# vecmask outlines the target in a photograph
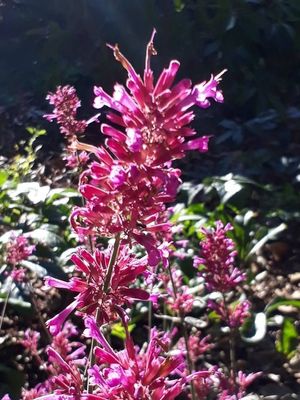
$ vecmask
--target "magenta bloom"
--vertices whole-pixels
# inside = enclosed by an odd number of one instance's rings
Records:
[[[184,391],[186,383],[191,377],[183,378],[176,377],[184,367],[184,357],[180,351],[175,352],[171,355],[166,353],[169,347],[169,342],[154,327],[151,331],[150,341],[146,349],[138,350],[128,333],[125,344],[125,349],[118,352],[114,351],[108,343],[92,318],[86,317],[85,322],[87,328],[85,333],[88,337],[92,337],[100,344],[95,349],[96,364],[89,371],[97,388],[94,393],[105,394],[107,399],[111,399],[154,400],[173,400]],[[174,375],[172,380],[169,375]]]
[[[153,43],[154,32],[147,47],[145,67],[143,79],[139,76],[126,58],[122,55],[117,46],[113,47],[115,57],[128,72],[127,88],[116,83],[112,98],[100,86],[94,89],[96,97],[94,104],[95,108],[110,107],[112,111],[106,114],[110,124],[101,124],[101,132],[108,137],[103,148],[86,145],[75,140],[72,149],[94,153],[97,159],[82,175],[80,183],[80,191],[86,201],[85,206],[74,209],[71,216],[72,227],[80,236],[97,235],[109,237],[122,232],[122,238],[139,243],[146,248],[149,256],[149,264],[155,267],[162,257],[158,248],[162,241],[158,232],[169,230],[169,225],[163,215],[167,203],[173,202],[180,182],[180,170],[170,168],[172,160],[183,157],[187,150],[207,151],[208,141],[207,136],[191,140],[185,140],[195,135],[195,131],[188,126],[194,117],[193,111],[188,110],[194,105],[206,108],[210,103],[208,99],[223,101],[222,92],[216,88],[221,75],[194,86],[188,79],[184,79],[175,85],[173,85],[179,65],[178,61],[171,61],[170,66],[163,71],[155,85],[150,64],[151,55],[156,54]]]
[[[49,93],[46,98],[50,104],[54,106],[53,113],[51,114],[47,114],[44,116],[47,120],[51,122],[55,119],[60,126],[60,130],[62,134],[68,137],[75,137],[80,134],[84,132],[88,124],[88,122],[84,120],[77,120],[76,116],[77,114],[77,109],[81,106],[81,102],[77,96],[75,88],[71,86],[67,85],[68,86],[58,86],[55,93]]]
[[[80,342],[75,341],[73,337],[78,335],[77,329],[70,322],[66,322],[62,328],[58,335],[54,336],[51,345],[46,351],[48,355],[48,361],[44,362],[40,357],[37,348],[37,342],[39,337],[37,332],[25,332],[25,339],[20,343],[30,350],[32,354],[43,368],[50,375],[44,382],[40,383],[30,390],[22,389],[22,400],[32,400],[50,393],[67,393],[71,395],[80,393],[82,389],[81,373],[79,367],[84,367],[87,361],[85,355],[85,346]]]
[[[6,245],[6,262],[14,267],[22,261],[27,259],[34,251],[35,250],[35,246],[34,245],[30,245],[28,239],[23,235],[21,235],[17,236],[13,234],[10,239],[10,240]],[[17,273],[14,274],[18,275]],[[22,276],[21,272],[20,273]]]
[[[193,334],[189,335],[188,341],[189,355],[193,363],[197,363],[196,362],[200,356],[210,350],[213,346],[213,344],[209,342],[211,338],[210,336],[206,336],[202,338],[200,336],[200,332],[195,333],[197,334]],[[186,350],[186,345],[183,337],[181,337],[178,342],[177,347],[183,352],[187,351]]]
[[[186,314],[192,311],[194,300],[194,295],[189,292],[189,287],[183,284],[183,280],[182,273],[177,267],[171,267],[172,281],[170,277],[169,273],[164,273],[160,274],[159,278],[164,284],[167,295],[165,302],[170,308],[174,312],[180,314],[183,312]],[[176,290],[176,294],[174,291],[173,284],[174,284]]]
[[[53,335],[57,335],[61,329],[62,325],[71,312],[75,310],[81,315],[93,315],[98,307],[99,313],[98,319],[101,324],[105,322],[112,321],[116,318],[121,306],[130,304],[135,300],[148,300],[149,294],[144,290],[128,286],[133,284],[139,276],[143,274],[147,266],[147,259],[138,259],[128,252],[128,247],[121,247],[118,259],[114,268],[109,288],[106,293],[103,287],[110,257],[111,250],[104,252],[98,250],[92,255],[86,249],[81,249],[71,257],[80,276],[71,278],[69,282],[65,282],[51,277],[46,277],[46,285],[67,290],[78,293],[74,301],[61,312],[47,322],[48,327]]]
[[[102,125],[102,132],[109,137],[106,144],[120,160],[132,160],[137,164],[151,166],[163,164],[174,159],[182,158],[187,150],[198,150],[202,152],[207,152],[208,140],[207,136],[191,140],[186,140],[197,134],[189,125],[194,118],[194,112],[189,109],[195,105],[206,109],[210,104],[209,98],[222,103],[223,99],[222,93],[217,87],[224,71],[215,77],[212,76],[210,80],[193,86],[189,79],[183,79],[174,85],[175,78],[180,65],[178,61],[172,60],[167,68],[163,70],[156,83],[154,83],[153,71],[151,70],[150,61],[151,56],[156,54],[153,43],[155,32],[154,30],[147,47],[144,74],[142,79],[130,63],[119,50],[118,46],[108,46],[113,49],[115,58],[121,63],[128,73],[128,79],[125,87],[119,84],[115,84],[113,96],[108,95],[101,87],[95,87],[94,91],[96,96],[94,104],[95,108],[99,109],[106,105],[114,111],[108,114],[108,118],[118,129],[109,125]]]
[[[246,318],[250,316],[250,309],[251,305],[249,301],[246,300],[233,305],[234,306],[229,306],[225,305],[223,301],[219,302],[214,301],[209,299],[208,303],[208,307],[214,310],[218,315],[222,321],[226,323],[229,327],[233,328],[237,328],[241,326],[244,322]]]
[[[29,352],[33,354],[37,354],[38,352],[38,344],[40,337],[40,333],[29,328],[25,331],[24,336],[24,338],[20,340],[20,344],[22,344]]]
[[[80,183],[80,192],[86,200],[86,206],[74,208],[71,217],[71,224],[75,231],[82,236],[89,234],[110,237],[122,232],[124,238],[136,241],[146,248],[149,256],[150,265],[156,265],[160,258],[160,253],[157,247],[157,232],[169,230],[169,224],[166,219],[162,217],[166,208],[165,203],[174,201],[180,181],[180,171],[172,168],[166,169],[138,166],[132,163],[121,163],[113,159],[104,148],[95,149],[99,162],[94,161],[82,175]]]
[[[229,291],[237,286],[241,282],[245,280],[246,275],[234,266],[234,259],[237,253],[235,249],[235,245],[233,241],[226,236],[227,232],[233,228],[228,224],[224,227],[221,221],[217,221],[215,229],[202,229],[202,233],[206,236],[200,243],[201,249],[201,257],[195,257],[194,262],[195,268],[203,264],[205,268],[199,272],[205,276],[205,281],[207,288],[211,291],[219,291],[223,293]]]

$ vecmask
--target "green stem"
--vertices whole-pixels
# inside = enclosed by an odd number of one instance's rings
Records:
[[[151,333],[152,325],[152,318],[153,308],[152,301],[149,301],[148,310],[148,327],[149,331],[148,335],[149,341],[150,342]]]
[[[186,327],[186,325],[184,319],[184,313],[182,309],[180,309],[179,312],[179,316],[181,321],[181,325],[183,333],[184,341],[185,341],[186,353],[188,368],[189,374],[192,374],[193,370],[193,364],[190,355],[188,339],[188,333]],[[174,280],[172,276],[172,272],[169,264],[168,269],[169,273],[175,299],[177,296],[177,289]],[[190,383],[191,387],[191,392],[192,400],[196,400],[196,395],[194,385],[192,379]]]
[[[223,293],[222,296],[224,304],[227,322],[227,323],[229,330],[229,335],[228,339],[229,345],[229,353],[230,365],[229,369],[230,373],[230,377],[232,381],[234,388],[236,399],[237,397],[237,391],[238,391],[236,379],[237,375],[236,361],[235,344],[236,329],[231,328],[229,322],[229,318],[228,303]]]
[[[113,270],[117,260],[119,252],[121,240],[121,236],[119,232],[115,239],[113,250],[110,258],[103,286],[103,293],[107,293],[110,287],[111,279],[113,272]],[[88,365],[92,366],[94,362],[94,348],[96,345],[96,340],[92,337],[91,347],[89,355],[89,361]],[[87,386],[87,390],[89,394],[92,393],[93,388],[88,377]],[[96,323],[99,323],[99,308],[97,308],[96,313]],[[85,370],[85,374],[86,376],[87,369]]]
[[[110,286],[111,279],[113,271],[114,266],[116,262],[118,256],[120,244],[121,240],[120,241],[121,236],[120,233],[118,233],[115,239],[114,247],[111,256],[109,263],[108,268],[103,287],[103,292],[106,293],[107,293]]]
[[[52,341],[52,337],[49,332],[44,320],[39,309],[38,305],[34,292],[33,288],[29,279],[28,279],[26,283],[30,294],[31,301],[36,313],[38,319],[42,328],[49,343],[53,342]]]
[[[8,302],[11,292],[12,288],[12,280],[9,285],[8,291],[4,302],[3,308],[1,313],[0,326],[0,331],[1,331],[4,318]]]

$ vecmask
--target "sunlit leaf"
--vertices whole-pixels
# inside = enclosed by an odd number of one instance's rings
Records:
[[[276,342],[276,348],[279,352],[284,354],[287,358],[291,358],[293,355],[297,347],[298,343],[299,336],[297,330],[295,326],[295,321],[291,318],[285,318],[283,324],[279,339]]]

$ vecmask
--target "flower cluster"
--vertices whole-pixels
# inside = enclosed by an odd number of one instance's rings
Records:
[[[13,235],[10,237],[10,241],[6,244],[6,260],[7,264],[9,264],[14,267],[20,263],[21,261],[25,260],[33,253],[35,249],[35,245],[30,245],[28,239],[23,235],[15,236],[17,235]]]
[[[126,328],[126,334],[125,349],[118,352],[114,351],[102,334],[94,320],[89,317],[85,319],[86,328],[85,335],[92,337],[100,344],[95,349],[96,364],[89,371],[93,378],[93,383],[96,387],[94,393],[102,394],[103,398],[116,399],[128,398],[134,400],[145,400],[150,399],[157,400],[166,399],[171,400],[181,393],[184,383],[181,378],[176,378],[175,376],[184,366],[184,359],[181,352],[168,355],[169,341],[154,328],[152,329],[149,342],[147,349],[137,350]],[[170,375],[174,375],[173,379],[170,379]]]
[[[21,262],[29,258],[35,250],[35,245],[30,245],[28,239],[23,235],[18,235],[12,234],[9,241],[6,245],[5,250],[5,259],[7,264],[11,267],[10,275],[11,279],[15,282],[23,282],[25,278],[26,274],[26,269],[19,265]]]
[[[232,226],[228,223],[225,227],[221,221],[216,221],[216,229],[201,229],[205,239],[201,242],[201,257],[195,256],[194,263],[194,267],[204,266],[204,270],[200,268],[200,274],[205,276],[205,283],[209,291],[217,291],[223,293],[223,301],[217,302],[209,299],[208,306],[214,310],[219,316],[229,327],[234,328],[240,327],[249,314],[250,303],[246,300],[229,308],[224,299],[224,295],[228,292],[236,288],[246,277],[244,273],[234,265],[234,259],[237,254],[233,240],[227,237],[227,232],[231,230]]]
[[[23,389],[22,394],[22,400],[33,400],[46,395],[52,392],[60,392],[65,393],[67,388],[70,393],[74,392],[74,380],[77,388],[80,387],[78,382],[82,383],[80,368],[86,364],[85,351],[85,345],[80,342],[73,340],[74,336],[78,336],[78,332],[74,325],[69,322],[64,324],[61,330],[52,340],[51,346],[46,349],[48,360],[47,362],[42,359],[44,355],[42,351],[38,350],[39,342],[39,332],[28,330],[24,333],[24,337],[20,342],[32,356],[41,369],[43,369],[49,376],[44,382],[40,383],[30,390]],[[72,372],[71,376],[67,376],[70,369]]]
[[[53,113],[44,115],[44,117],[51,122],[55,119],[60,127],[60,132],[67,138],[69,146],[68,145],[67,165],[72,168],[84,165],[88,162],[89,158],[88,153],[84,151],[78,154],[73,148],[72,145],[77,140],[78,136],[83,134],[89,124],[97,120],[98,114],[88,120],[81,120],[77,119],[77,110],[82,105],[76,93],[75,88],[69,85],[65,86],[58,86],[54,93],[49,93],[46,98],[53,107]]]
[[[170,274],[165,272],[159,274],[159,279],[163,282],[167,296],[165,302],[170,308],[174,312],[178,314],[184,312],[185,314],[190,313],[193,307],[194,299],[193,294],[189,293],[189,287],[183,284],[183,280],[182,273],[178,267],[170,267]]]
[[[110,248],[106,251],[96,250],[93,255],[84,249],[79,249],[77,253],[72,255],[71,259],[74,263],[78,276],[71,278],[69,282],[65,282],[52,277],[46,277],[46,284],[49,286],[68,290],[72,292],[78,293],[74,301],[58,314],[47,322],[50,332],[54,335],[59,334],[61,328],[69,314],[76,309],[78,315],[93,315],[98,309],[97,318],[98,322],[102,324],[114,320],[120,312],[121,306],[130,304],[135,300],[147,300],[150,296],[145,290],[128,286],[134,283],[138,276],[140,276],[145,272],[147,265],[147,258],[138,259],[130,253],[127,246],[122,246],[115,264],[109,283],[106,283],[112,249]]]
[[[83,120],[78,120],[76,117],[77,113],[77,109],[82,105],[77,95],[74,87],[68,85],[63,87],[58,86],[55,93],[49,93],[46,98],[49,102],[54,108],[52,114],[46,114],[45,117],[51,123],[55,118],[60,126],[60,130],[63,135],[73,139],[78,135],[82,134],[86,130],[87,126],[87,121]]]
[[[74,230],[82,236],[89,234],[109,237],[120,233],[130,241],[134,240],[146,248],[149,256],[150,265],[156,265],[160,259],[160,253],[157,248],[155,239],[162,230],[169,230],[169,225],[164,217],[165,203],[173,201],[180,182],[180,170],[169,168],[164,169],[140,167],[132,163],[121,164],[114,160],[104,148],[98,148],[96,154],[99,161],[93,162],[87,170],[82,174],[80,184],[80,191],[86,202],[85,206],[74,208],[71,217],[71,223]]]

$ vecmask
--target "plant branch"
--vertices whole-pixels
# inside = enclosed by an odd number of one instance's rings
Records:
[[[184,313],[182,309],[179,309],[179,314],[181,325],[183,331],[183,335],[185,343],[186,351],[187,362],[188,366],[189,374],[192,374],[193,370],[193,364],[190,356],[188,338],[188,334],[184,318]],[[173,278],[172,273],[170,266],[171,265],[168,265],[168,269],[171,283],[172,285],[174,296],[176,299],[177,295],[177,289]],[[195,388],[194,387],[192,379],[190,383],[191,387],[191,390],[192,400],[196,400]]]

